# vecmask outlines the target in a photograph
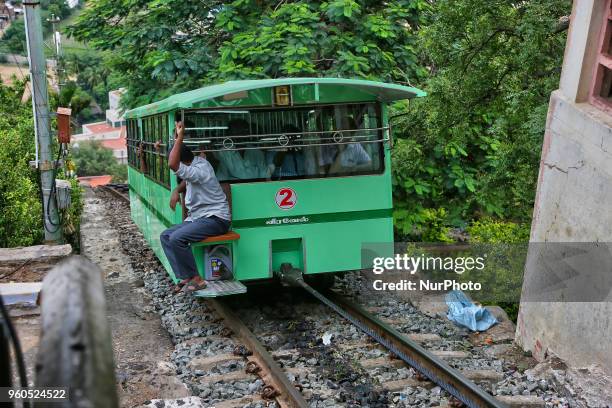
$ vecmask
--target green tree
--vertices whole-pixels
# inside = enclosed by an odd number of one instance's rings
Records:
[[[356,0],[298,1],[246,0],[181,2],[177,0],[144,0],[140,2],[98,0],[85,9],[70,30],[71,35],[109,53],[108,65],[129,89],[124,102],[128,108],[209,83],[235,79],[292,76],[335,76],[368,78],[415,85],[425,89],[430,96],[407,104],[401,103],[394,107],[395,113],[409,113],[395,122],[397,142],[393,154],[394,173],[395,217],[398,235],[421,237],[433,231],[443,237],[445,225],[462,226],[485,215],[526,222],[531,214],[549,94],[557,87],[565,40],[565,26],[559,19],[570,14],[571,0],[529,0],[525,1],[481,0],[396,0],[388,1]]]
[[[30,103],[23,105],[20,101],[24,86],[23,82],[17,82],[10,86],[3,85],[0,81],[0,175],[0,237],[0,247],[26,246],[40,242],[42,238],[42,214],[37,173],[29,167],[29,161],[34,159],[34,128],[31,116],[32,112]]]
[[[78,117],[83,110],[89,107],[93,100],[91,96],[73,81],[68,81],[61,89],[58,99],[58,106],[71,107],[73,117]]]
[[[394,177],[396,200],[396,219],[408,224],[414,222],[413,215],[420,212],[422,207],[432,208],[445,207],[448,212],[448,222],[458,225],[487,214],[527,222],[531,216],[549,95],[557,87],[565,43],[565,24],[560,24],[560,18],[570,13],[572,3],[568,0],[536,0],[516,2],[497,0],[440,0],[434,2],[427,18],[429,22],[420,32],[420,45],[432,75],[423,86],[428,92],[428,97],[411,103],[408,113],[397,127],[400,138],[394,152]]]
[[[25,55],[27,54],[24,17],[21,17],[11,23],[11,24],[4,33],[2,37],[2,43],[10,52]],[[48,35],[52,32],[52,24],[48,20],[52,14],[64,20],[71,15],[74,9],[70,9],[65,0],[42,0],[40,3],[41,11],[41,19],[44,37]]]
[[[107,61],[109,57],[107,53],[96,51],[80,51],[78,52],[68,52],[64,55],[63,62],[67,75],[72,78],[76,78],[75,84],[87,93],[104,109],[108,109],[108,92],[121,87],[121,81],[118,77],[117,73],[111,70]]]
[[[396,0],[384,2],[369,0],[297,1],[244,0],[224,1],[203,0],[195,2],[172,0],[153,0],[138,2],[119,2],[115,0],[99,0],[87,7],[69,30],[72,35],[98,49],[114,51],[110,63],[114,71],[121,73],[128,90],[125,100],[128,106],[140,105],[176,92],[192,89],[207,83],[233,79],[291,76],[336,76],[370,78],[407,83],[417,81],[427,73],[418,63],[416,47],[416,34],[422,22],[421,15],[429,3],[425,0]]]
[[[100,143],[96,141],[90,142],[82,142],[73,148],[72,153],[77,170],[77,175],[82,176],[113,175],[113,182],[124,182],[127,178],[127,166],[119,164],[113,155],[112,150],[104,148]]]
[[[11,23],[11,25],[7,28],[2,37],[2,42],[3,48],[6,48],[9,52],[17,54],[26,54],[26,45],[25,24],[23,19],[19,19]]]

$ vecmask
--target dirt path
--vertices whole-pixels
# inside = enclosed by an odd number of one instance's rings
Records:
[[[15,75],[19,81],[20,80],[29,75],[29,70],[27,66],[19,66],[11,64],[0,64],[0,76],[4,84],[10,85],[13,81],[12,76]]]
[[[83,254],[103,269],[105,276],[105,291],[109,321],[111,326],[119,395],[122,407],[135,407],[155,398],[179,398],[191,395],[187,389],[175,375],[175,368],[170,362],[170,355],[174,348],[168,335],[149,303],[147,294],[143,287],[143,282],[134,272],[127,257],[122,251],[117,233],[108,222],[103,199],[95,194],[91,189],[87,189],[81,229]],[[125,228],[134,228],[126,224]]]

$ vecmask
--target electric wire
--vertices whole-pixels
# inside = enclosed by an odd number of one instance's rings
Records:
[[[46,217],[44,217],[47,222],[54,227],[53,231],[48,227],[46,221],[44,224],[45,228],[48,232],[53,233],[57,232],[61,228],[62,222],[61,212],[56,208],[58,216],[58,222],[54,221],[52,216],[51,209],[52,199],[55,199],[57,196],[57,191],[56,180],[57,174],[59,167],[59,161],[62,155],[63,151],[63,144],[59,143],[58,156],[54,163],[53,168],[53,175],[51,188],[47,199],[46,212]]]
[[[55,233],[61,228],[62,222],[61,215],[58,210],[58,222],[54,221],[51,215],[51,199],[56,196],[56,184],[55,179],[57,175],[59,159],[61,158],[62,150],[62,145],[60,142],[58,157],[53,166],[53,179],[49,196],[47,200],[46,211],[45,209],[44,196],[42,187],[39,183],[39,190],[41,194],[41,199],[43,206],[43,211],[42,218],[44,229],[50,233]],[[42,94],[38,85],[33,79],[33,78],[30,74],[30,80],[25,83],[28,87],[32,96],[32,103],[34,103],[33,96],[34,87],[39,94]],[[22,77],[25,79],[26,77],[22,70],[20,65],[17,60],[15,54],[11,54],[16,65]],[[39,180],[40,178],[40,169],[38,169]],[[21,48],[25,48],[23,42]],[[53,228],[51,228],[46,224],[50,224]],[[39,142],[37,139],[36,141],[37,145]],[[48,119],[50,119],[50,115],[48,115]]]
[[[12,342],[17,362],[17,367],[20,380],[20,385],[22,389],[28,388],[27,372],[25,366],[24,358],[23,354],[15,327],[13,325],[8,312],[5,306],[2,296],[0,296],[0,308],[3,319],[3,322],[7,329]],[[31,406],[30,401],[24,398],[23,403],[23,408],[30,408]]]

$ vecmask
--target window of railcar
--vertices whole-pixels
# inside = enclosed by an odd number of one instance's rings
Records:
[[[157,166],[157,159],[153,145],[155,141],[156,135],[156,117],[152,116],[154,117],[149,117],[149,142],[148,147],[150,164],[149,171],[149,175],[155,180],[157,180],[156,174]]]
[[[151,177],[152,171],[151,148],[150,141],[151,143],[151,119],[152,118],[148,117],[143,119],[143,149],[146,166],[146,174]]]
[[[126,126],[127,138],[127,142],[128,162],[129,165],[133,166],[133,148],[132,144],[133,136],[133,132],[131,127],[132,125],[132,120],[127,120]]]
[[[147,169],[148,169],[148,158],[146,146],[146,143],[148,139],[147,134],[148,126],[148,122],[147,118],[143,118],[142,120],[141,118],[141,136],[142,156],[143,154],[142,159],[144,162]],[[144,172],[146,173],[145,174],[149,171],[148,170]]]
[[[167,161],[168,127],[167,115],[162,114],[160,115],[150,116],[142,120],[143,126],[143,143],[145,154],[145,161],[147,168],[147,175],[153,180],[169,188],[170,182],[169,170]],[[155,143],[159,141],[161,145],[159,150],[155,149]]]
[[[220,181],[254,181],[314,178],[379,174],[384,171],[383,140],[386,130],[381,128],[380,105],[373,103],[358,103],[337,105],[322,105],[276,109],[235,109],[201,110],[185,112],[186,141],[196,152],[207,151],[207,158],[213,165]]]
[[[141,136],[139,127],[139,123],[138,119],[134,119],[133,122],[133,136],[134,134],[133,143],[133,158],[134,164],[136,168],[140,168],[140,159],[137,154],[138,148],[139,145],[141,140]]]
[[[167,113],[162,116],[162,133],[161,137],[162,145],[160,151],[163,156],[162,165],[162,182],[165,186],[170,187],[170,173],[168,165],[168,157],[169,129],[169,125]]]
[[[132,139],[133,135],[131,129],[131,120],[128,120],[127,123],[127,131],[126,129],[127,135],[127,142],[126,140],[127,145],[128,159],[128,163],[129,165],[133,165],[132,152],[133,148],[132,147]]]
[[[156,181],[160,181],[160,173],[159,158],[156,150],[155,150],[153,145],[151,145],[151,153],[153,161],[152,173],[153,177]],[[160,116],[158,115],[152,117],[152,126],[153,130],[152,135],[152,144],[159,140],[160,134]]]
[[[126,134],[127,132],[127,140],[126,140],[128,156],[128,164],[132,166],[132,152],[131,139],[132,135],[130,127],[131,127],[131,121],[128,120],[127,125]]]
[[[137,119],[129,119],[127,122],[127,126],[128,138],[127,142],[128,148],[128,160],[130,165],[138,169],[140,165],[139,160],[137,153],[138,146],[140,142],[140,137],[138,131],[138,124]]]
[[[148,117],[148,138],[147,142],[148,162],[148,175],[154,180],[156,180],[155,173],[157,160],[156,159],[153,147],[153,144],[155,140],[155,117]]]
[[[153,149],[155,160],[155,180],[162,185],[166,185],[164,173],[165,161],[162,143],[163,145],[164,129],[164,115],[158,115],[154,117],[155,128],[154,143],[160,142],[160,146],[159,149]]]

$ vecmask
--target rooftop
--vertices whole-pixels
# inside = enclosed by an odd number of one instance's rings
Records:
[[[77,177],[79,183],[86,186],[95,187],[108,184],[112,181],[112,176],[110,175],[101,175],[97,176],[91,176]]]
[[[95,123],[87,124],[83,125],[83,128],[87,128],[91,133],[105,133],[112,132],[120,130],[120,128],[115,128],[111,126],[105,122],[97,122]]]
[[[149,115],[176,109],[186,109],[193,108],[196,103],[227,95],[258,89],[275,87],[282,85],[307,85],[340,86],[357,89],[370,95],[383,102],[388,102],[425,96],[425,92],[416,88],[401,85],[365,80],[353,79],[308,77],[310,78],[284,78],[257,80],[249,80],[231,81],[220,84],[203,87],[195,90],[173,95],[160,101],[130,110],[125,113],[126,118],[136,117],[142,115]]]
[[[120,137],[122,138],[114,139],[109,139],[103,140],[101,141],[101,145],[106,148],[116,150],[121,149],[125,149],[127,146],[125,137]]]

